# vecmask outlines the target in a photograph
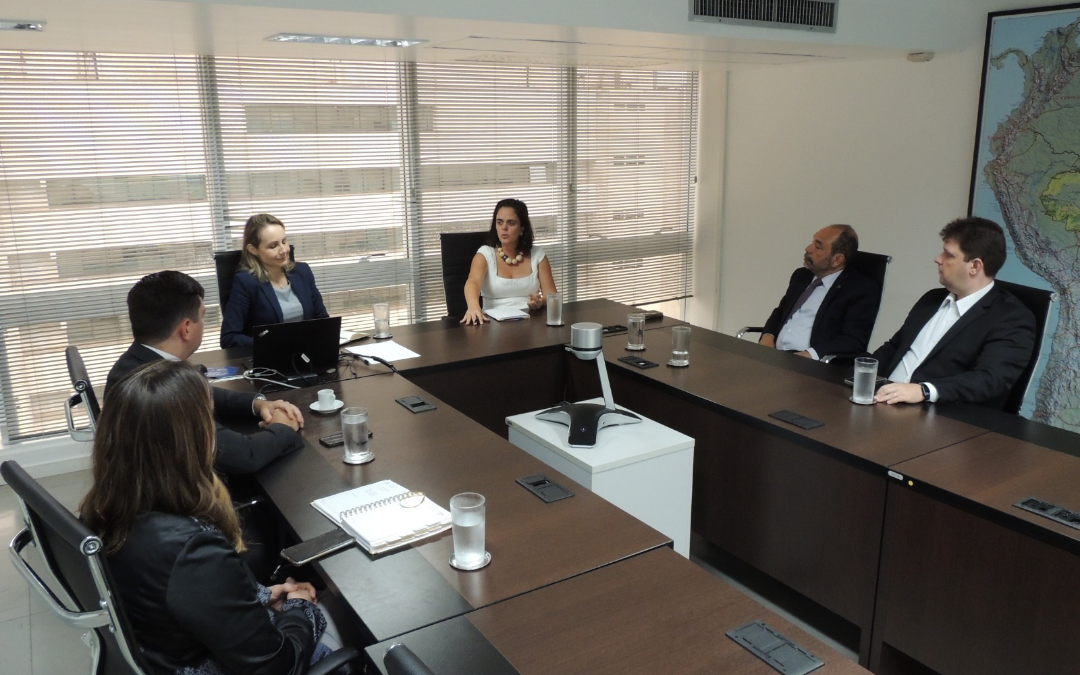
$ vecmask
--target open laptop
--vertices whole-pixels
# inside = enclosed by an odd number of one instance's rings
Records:
[[[319,379],[336,372],[338,362],[341,320],[341,316],[329,318],[256,326],[253,332],[253,346],[252,367],[257,368],[269,368],[277,371],[288,379],[317,376]]]

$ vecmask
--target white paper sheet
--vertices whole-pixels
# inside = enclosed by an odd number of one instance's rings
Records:
[[[346,350],[361,357],[370,356],[376,356],[392,363],[397,361],[419,357],[419,354],[409,349],[398,344],[392,340],[387,341],[365,343],[363,346],[347,347]],[[365,359],[365,363],[372,364],[376,362],[369,359]]]

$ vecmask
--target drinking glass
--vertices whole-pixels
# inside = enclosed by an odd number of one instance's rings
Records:
[[[852,402],[863,405],[874,404],[875,386],[877,377],[878,363],[876,359],[865,357],[855,358]]]
[[[632,313],[628,315],[627,324],[628,331],[627,336],[628,342],[626,348],[628,350],[637,351],[645,349],[644,338],[645,315],[642,313]]]
[[[690,327],[686,326],[677,326],[672,329],[672,357],[668,365],[679,367],[684,367],[689,365],[690,332]]]
[[[374,455],[369,446],[368,409],[361,407],[347,407],[342,410],[341,415],[342,429],[345,451],[342,461],[348,464],[364,464],[374,459]]]
[[[465,570],[477,569],[486,565],[491,558],[485,549],[485,539],[486,503],[484,496],[473,492],[467,492],[453,496],[450,501],[454,553],[451,562],[452,566]]]
[[[374,303],[373,309],[375,330],[374,338],[386,338],[391,337],[389,329],[389,303]]]
[[[546,296],[547,308],[547,325],[552,326],[558,326],[563,325],[562,312],[562,301],[561,294],[557,293],[551,293]]]

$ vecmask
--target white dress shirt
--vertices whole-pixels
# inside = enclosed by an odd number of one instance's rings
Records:
[[[817,360],[821,357],[810,346],[810,339],[816,315],[825,297],[843,270],[839,270],[829,275],[821,278],[822,285],[815,289],[800,308],[795,312],[782,327],[776,339],[776,349],[788,351],[807,351],[813,359]]]
[[[988,293],[995,286],[992,280],[987,286],[961,299],[957,299],[951,292],[943,301],[937,312],[927,321],[900,362],[887,379],[895,382],[909,383],[913,374],[940,340],[959,319],[964,314]],[[938,401],[938,392],[932,383],[926,383],[930,393],[929,401],[934,402]]]

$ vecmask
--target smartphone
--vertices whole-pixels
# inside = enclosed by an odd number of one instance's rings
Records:
[[[875,382],[875,389],[888,382],[889,381],[886,377],[878,376]],[[854,386],[854,377],[848,377],[843,381],[849,386]]]
[[[295,566],[301,566],[324,557],[348,547],[355,543],[354,538],[342,529],[338,528],[327,533],[282,550],[280,556]]]

